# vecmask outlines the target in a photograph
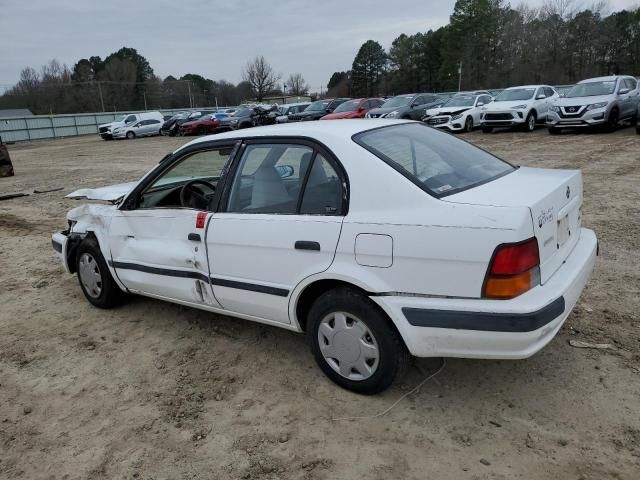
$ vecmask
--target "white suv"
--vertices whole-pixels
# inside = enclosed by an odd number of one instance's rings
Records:
[[[608,131],[613,131],[621,120],[630,120],[635,123],[640,95],[638,83],[633,76],[610,76],[584,80],[575,85],[566,95],[555,102],[547,119],[547,125],[551,134],[559,133],[562,128],[580,128],[598,126],[602,126]]]
[[[497,96],[493,102],[483,108],[481,119],[483,133],[491,133],[495,127],[520,127],[529,132],[533,131],[537,124],[544,124],[548,113],[553,102],[560,97],[553,87],[546,85],[531,85],[527,86],[510,87],[504,90]]]

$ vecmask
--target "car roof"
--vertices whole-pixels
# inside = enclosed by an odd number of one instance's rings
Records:
[[[531,88],[546,87],[550,87],[550,85],[542,84],[538,84],[534,85],[525,85],[509,87],[503,90],[521,89],[524,88]]]
[[[619,78],[626,78],[629,76],[623,75],[610,75],[612,76],[593,77],[595,78],[586,79],[579,82],[578,81],[579,84],[595,82],[610,81],[614,81],[618,79]]]
[[[338,122],[322,122],[318,121],[308,122],[297,122],[263,126],[231,131],[200,137],[175,150],[175,153],[189,146],[204,142],[231,139],[238,139],[254,137],[308,137],[324,143],[331,143],[337,141],[350,139],[354,135],[369,130],[380,127],[414,122],[403,120],[371,119],[345,119]]]

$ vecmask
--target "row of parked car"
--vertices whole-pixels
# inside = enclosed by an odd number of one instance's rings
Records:
[[[482,128],[482,132],[489,133],[498,128],[521,128],[527,131],[533,131],[537,125],[545,125],[551,134],[557,134],[563,129],[593,127],[603,127],[608,131],[614,131],[623,120],[636,123],[640,117],[640,83],[632,76],[609,76],[583,80],[561,95],[554,87],[547,85],[530,85],[507,88],[494,97],[485,91],[469,92],[455,95],[441,107],[428,110],[423,120],[431,126],[452,131],[471,131],[475,128]],[[640,135],[640,124],[636,128]]]
[[[184,111],[165,118],[159,111],[124,115],[114,122],[99,126],[99,135],[106,140],[114,138],[133,138],[154,135],[202,135],[269,124],[305,121],[368,118],[408,119],[422,121],[435,128],[456,132],[470,132],[479,127],[486,134],[497,128],[518,128],[531,132],[539,125],[545,125],[552,135],[569,128],[602,127],[611,132],[624,120],[637,124],[636,130],[640,135],[640,83],[632,76],[618,75],[584,80],[573,86],[554,87],[549,85],[531,85],[512,87],[502,90],[461,92],[404,94],[389,98],[337,98],[282,105],[263,105],[245,104],[233,109]]]

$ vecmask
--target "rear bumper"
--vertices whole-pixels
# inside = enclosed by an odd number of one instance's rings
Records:
[[[591,274],[597,253],[598,243],[593,230],[581,229],[580,239],[564,263],[546,283],[514,299],[508,300],[459,299],[400,296],[375,296],[370,298],[383,308],[395,323],[409,350],[414,356],[423,357],[445,356],[452,357],[498,359],[517,359],[526,358],[536,353],[552,340],[574,307]]]

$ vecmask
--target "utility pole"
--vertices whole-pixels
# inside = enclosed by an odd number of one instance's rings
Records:
[[[146,91],[143,91],[144,107],[145,111],[149,110],[147,108]]]
[[[462,91],[461,90],[462,74],[462,61],[460,61],[458,65],[458,74],[459,78],[458,85],[458,92]]]
[[[106,112],[105,111],[103,96],[101,86],[101,84],[98,80],[98,87],[99,95],[101,106],[102,112]]]
[[[191,88],[190,83],[192,83],[188,80],[187,79],[188,90],[189,102],[190,108],[193,108],[193,102],[191,94]]]

